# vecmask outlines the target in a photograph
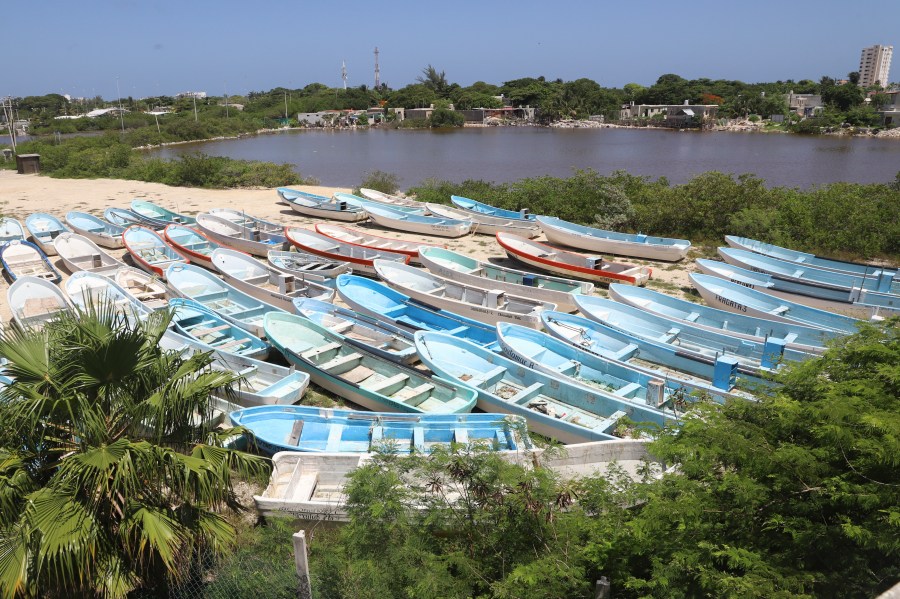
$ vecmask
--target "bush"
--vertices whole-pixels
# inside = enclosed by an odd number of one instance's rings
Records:
[[[360,188],[367,188],[376,190],[388,194],[396,194],[399,190],[399,176],[395,174],[382,171],[376,170],[366,172],[363,180],[357,189],[354,190],[354,193],[358,193]]]
[[[436,108],[432,113],[430,119],[430,127],[436,128],[462,127],[465,121],[465,117],[461,113],[444,108]]]

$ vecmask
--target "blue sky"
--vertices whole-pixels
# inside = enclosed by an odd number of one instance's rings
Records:
[[[212,95],[239,94],[281,86],[296,88],[314,81],[339,87],[341,62],[346,60],[349,86],[373,85],[374,47],[380,48],[381,80],[396,88],[412,83],[428,63],[446,72],[449,81],[467,85],[479,80],[495,83],[531,75],[570,80],[586,76],[604,85],[620,87],[628,81],[650,86],[660,74],[744,80],[748,82],[843,76],[857,69],[861,48],[875,44],[894,45],[898,50],[891,69],[891,81],[900,81],[900,3],[896,0],[820,0],[810,3],[758,0],[754,2],[693,1],[541,2],[530,0],[500,3],[460,0],[448,3],[397,1],[328,3],[232,0],[138,1],[49,3],[38,10],[28,3],[8,8],[4,31],[7,65],[0,81],[0,95],[24,96],[54,92],[115,98],[117,78],[123,96],[145,96],[200,89]]]

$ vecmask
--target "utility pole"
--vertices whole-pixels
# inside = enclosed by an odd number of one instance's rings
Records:
[[[120,89],[119,84],[119,80],[118,76],[116,80],[117,88],[118,104],[120,113],[120,117],[122,136],[123,141],[124,139],[125,132],[124,123],[124,114],[122,106]]]
[[[16,135],[14,123],[14,113],[12,105],[12,96],[4,97],[3,99],[2,107],[4,116],[5,116],[10,137],[13,152],[16,152]]]
[[[379,51],[377,45],[374,50],[375,61],[374,78],[375,89],[377,90],[380,86],[380,79],[379,56]]]
[[[224,91],[225,99],[224,97],[225,102],[226,114],[226,118],[229,118],[228,96],[227,91],[227,84],[224,84]]]
[[[343,84],[343,88],[346,92],[347,86],[347,71],[346,66],[344,61],[342,61],[341,78],[342,76]]]
[[[196,92],[190,92],[192,95],[193,102],[193,106],[195,118],[195,123],[198,122],[198,117],[196,101]]]

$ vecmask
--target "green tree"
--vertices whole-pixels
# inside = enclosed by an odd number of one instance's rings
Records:
[[[124,597],[139,587],[161,587],[184,571],[198,551],[223,552],[234,540],[234,531],[222,514],[223,508],[240,509],[232,487],[234,470],[246,475],[260,469],[260,459],[221,446],[231,431],[215,434],[210,428],[209,394],[236,381],[233,374],[209,369],[210,355],[199,354],[187,359],[161,350],[157,344],[171,317],[161,312],[140,323],[116,314],[110,306],[99,306],[85,313],[67,315],[39,330],[7,331],[0,341],[0,355],[10,361],[5,370],[15,380],[3,391],[0,413],[4,425],[0,437],[0,592],[4,596],[81,596]]]
[[[445,98],[449,97],[449,90],[450,86],[448,82],[444,71],[438,72],[435,67],[430,64],[422,70],[422,74],[416,78],[417,82],[432,90],[438,98]]]

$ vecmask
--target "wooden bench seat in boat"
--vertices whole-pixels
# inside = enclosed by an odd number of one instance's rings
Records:
[[[681,332],[681,329],[674,327],[668,330],[667,332],[659,336],[658,341],[664,343],[670,343],[676,339]]]
[[[285,440],[285,444],[291,446],[296,446],[299,442],[302,432],[304,425],[304,420],[298,420],[294,422],[294,423],[290,432]]]
[[[774,315],[780,315],[788,311],[789,309],[787,306],[781,305],[769,311],[768,313]]]
[[[626,361],[631,358],[639,351],[639,347],[635,344],[631,343],[614,353],[614,357],[618,360],[622,361]]]
[[[351,329],[355,326],[355,322],[349,321],[340,322],[333,325],[329,325],[328,327],[332,332],[336,333],[341,334]]]
[[[427,397],[436,387],[432,384],[427,382],[415,387],[406,386],[401,389],[392,395],[393,398],[403,402],[411,406],[416,406],[423,402]]]
[[[218,326],[197,328],[206,323],[198,323],[200,324],[188,327],[185,330],[190,332],[197,337],[232,329],[232,325],[226,323]]]
[[[335,342],[330,342],[325,344],[305,351],[300,354],[302,358],[311,360],[321,354],[333,350],[341,348],[342,344]]]
[[[324,363],[318,365],[322,370],[330,372],[334,371],[342,366],[356,362],[357,364],[362,360],[363,356],[362,354],[355,352],[338,356]]]
[[[615,427],[619,420],[627,416],[627,413],[623,411],[617,411],[608,417],[603,419],[594,430],[600,432],[608,432]]]
[[[370,383],[362,385],[360,386],[370,391],[381,393],[385,390],[397,384],[401,384],[409,380],[409,375],[401,372],[389,377]]]
[[[535,396],[539,395],[543,388],[544,384],[541,382],[535,382],[519,391],[508,400],[510,403],[525,404],[532,400]]]
[[[465,382],[471,385],[483,388],[487,388],[501,380],[508,369],[503,366],[498,366],[493,369],[485,373],[472,376],[473,377]]]
[[[628,397],[641,388],[641,384],[634,382],[632,382],[626,385],[625,385],[614,392],[614,395],[622,397]]]
[[[691,322],[695,322],[699,317],[701,315],[697,312],[691,312],[685,319],[685,320]]]
[[[226,343],[219,345],[215,345],[214,347],[219,350],[229,351],[233,348],[238,347],[245,345],[251,341],[247,338],[243,338],[241,339],[236,339]]]

